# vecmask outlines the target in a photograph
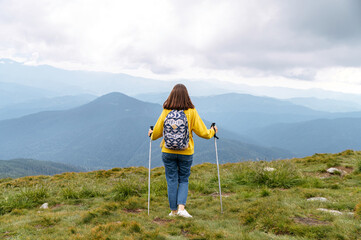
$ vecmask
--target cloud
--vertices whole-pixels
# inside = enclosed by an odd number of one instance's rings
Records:
[[[297,33],[308,36],[320,37],[334,43],[344,43],[355,44],[361,36],[361,13],[360,15],[361,7],[361,2],[356,0],[343,1],[337,0],[327,1],[329,0],[322,0],[318,1],[286,1],[283,11],[291,13],[287,17],[289,20],[289,27],[294,28]]]
[[[62,67],[121,72],[147,73],[153,77],[177,78],[188,76],[210,78],[223,75],[226,80],[239,81],[253,81],[257,78],[269,78],[272,82],[276,77],[307,81],[321,81],[318,72],[326,69],[343,68],[360,68],[361,42],[361,2],[357,0],[305,0],[301,1],[265,0],[242,1],[238,0],[169,1],[163,0],[146,1],[76,0],[69,1],[51,0],[7,1],[0,0],[0,57],[19,59],[34,63],[46,63]],[[360,80],[346,82],[352,84],[360,84]]]
[[[219,30],[218,40],[210,48],[204,49],[204,54],[212,67],[233,68],[237,66],[244,66],[267,71],[277,71],[297,67],[303,67],[308,68],[312,67],[343,66],[360,66],[361,62],[356,59],[360,55],[361,37],[361,10],[359,1],[336,1],[288,1],[268,1],[259,1],[253,6],[246,6],[246,13],[242,12],[238,15],[230,13],[235,18],[222,26],[222,30],[230,26],[231,32]],[[234,6],[234,9],[241,9],[243,3],[239,2],[238,6]]]

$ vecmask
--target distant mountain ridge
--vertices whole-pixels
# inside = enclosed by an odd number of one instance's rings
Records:
[[[269,113],[279,113],[302,114],[306,114],[310,115],[314,114],[318,114],[319,112],[306,107],[294,104],[287,101],[263,96],[264,97],[250,95],[250,94],[229,93],[223,94],[210,96],[198,97],[191,98],[198,108],[206,109],[206,106],[208,111],[213,111],[217,112],[221,109],[224,111],[251,112],[253,111]]]
[[[68,96],[64,96],[49,98],[43,98],[30,100],[23,102],[6,106],[0,109],[0,120],[15,118],[43,111],[65,110],[76,107],[87,103],[96,98],[96,96],[88,94],[84,94],[82,95]]]
[[[86,171],[86,169],[79,167],[48,161],[43,161],[31,159],[14,159],[10,160],[0,160],[0,178],[8,178],[6,177],[16,178],[25,176],[44,175],[52,175],[61,173],[66,172],[75,172]]]
[[[339,118],[337,119],[320,119],[298,123],[278,124],[258,129],[253,129],[250,133],[264,145],[272,147],[281,147],[293,152],[299,156],[304,156],[316,153],[334,153],[343,149],[361,150],[361,118]]]
[[[331,112],[346,112],[361,111],[361,104],[358,104],[354,102],[349,101],[345,101],[330,99],[308,98],[292,98],[286,100],[295,104],[304,106],[313,109],[313,110]]]
[[[42,98],[53,97],[57,95],[56,93],[40,88],[23,85],[15,83],[1,82],[0,83],[0,108],[10,105],[11,105],[35,99]],[[0,77],[1,81],[3,81],[7,78],[1,78],[1,75]],[[0,76],[1,74],[1,69],[0,71]]]

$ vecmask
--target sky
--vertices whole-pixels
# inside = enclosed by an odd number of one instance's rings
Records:
[[[220,1],[168,0],[135,0],[129,1],[111,0],[34,0],[20,1],[0,0],[0,58],[7,58],[33,65],[46,64],[61,68],[122,73],[163,80],[183,79],[212,81],[217,80],[259,86],[279,86],[303,89],[314,88],[361,94],[361,0],[224,0]]]

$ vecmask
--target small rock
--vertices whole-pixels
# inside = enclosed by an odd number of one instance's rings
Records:
[[[342,212],[336,210],[332,210],[321,208],[317,208],[317,210],[330,213],[334,215],[342,215]]]
[[[43,203],[45,204],[41,205],[40,209],[48,209],[49,207],[48,208],[48,203]]]
[[[311,197],[313,198],[308,198],[307,201],[317,201],[324,202],[328,201],[326,198],[322,197]]]
[[[332,167],[332,168],[327,169],[327,172],[331,174],[335,174],[337,172],[341,174],[342,174],[342,170]]]
[[[275,171],[275,168],[270,167],[266,167],[265,166],[264,171],[266,171],[270,172]]]

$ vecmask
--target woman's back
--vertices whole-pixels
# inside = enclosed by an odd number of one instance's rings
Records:
[[[164,140],[161,142],[162,152],[188,155],[192,155],[194,152],[194,147],[193,132],[197,134],[200,137],[207,139],[209,139],[213,137],[215,133],[213,129],[207,129],[207,128],[195,108],[190,108],[184,111],[188,121],[189,137],[189,144],[187,149],[181,150],[173,150],[166,148],[164,144]],[[152,135],[152,140],[155,140],[163,136],[163,132],[164,122],[167,115],[172,111],[169,109],[163,109],[163,110],[157,122],[154,127]]]

